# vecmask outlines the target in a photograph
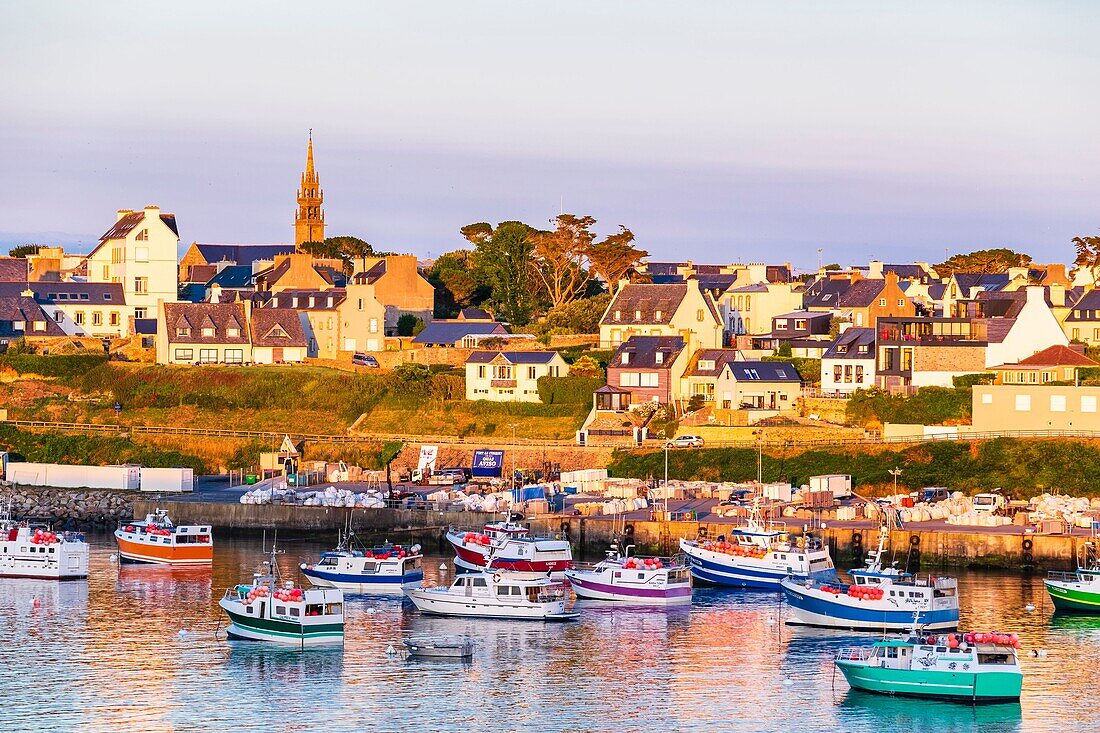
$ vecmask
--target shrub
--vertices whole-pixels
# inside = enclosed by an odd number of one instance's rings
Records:
[[[971,415],[971,388],[960,389],[937,387],[925,387],[910,395],[893,395],[876,389],[856,391],[849,400],[846,409],[847,421],[857,424],[899,423],[933,425],[947,422],[968,420]]]
[[[992,373],[974,373],[972,374],[966,374],[952,377],[953,386],[957,389],[967,389],[977,385],[993,384],[996,375]]]
[[[38,355],[13,351],[10,345],[9,350],[0,360],[0,365],[6,366],[20,374],[26,373],[65,379],[77,377],[107,362],[106,356],[101,354]]]
[[[611,300],[611,296],[607,294],[601,294],[594,297],[577,300],[551,309],[546,315],[545,322],[548,329],[556,333],[569,334],[590,334],[599,332],[599,321]]]
[[[397,322],[397,331],[399,336],[416,336],[425,328],[425,324],[422,319],[413,314],[406,313],[401,315]]]
[[[546,405],[555,404],[578,404],[591,405],[593,392],[603,385],[603,380],[599,378],[586,377],[570,375],[565,377],[552,377],[548,376],[540,377],[537,382],[540,400]]]
[[[603,378],[603,370],[597,360],[588,355],[583,355],[571,364],[569,376],[589,378]]]

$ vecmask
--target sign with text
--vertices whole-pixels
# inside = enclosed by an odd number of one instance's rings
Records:
[[[500,450],[474,450],[473,459],[471,469],[471,475],[475,477],[481,477],[500,478],[502,474],[504,455],[504,451]]]
[[[432,445],[423,445],[420,450],[418,465],[418,469],[425,474],[429,474],[435,471],[438,454],[438,446]]]

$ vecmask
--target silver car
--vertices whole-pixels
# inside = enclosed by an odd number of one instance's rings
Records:
[[[692,447],[697,448],[703,447],[705,441],[701,437],[693,435],[681,435],[668,442],[671,447],[684,448]]]

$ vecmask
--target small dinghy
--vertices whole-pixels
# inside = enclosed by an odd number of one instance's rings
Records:
[[[415,638],[402,640],[410,656],[418,658],[436,658],[467,659],[473,656],[474,645],[471,639],[464,637],[446,637],[442,638]]]

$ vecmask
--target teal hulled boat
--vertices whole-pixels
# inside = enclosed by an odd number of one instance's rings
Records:
[[[1019,643],[1014,635],[994,634],[965,634],[961,639],[955,634],[924,637],[913,635],[906,639],[890,639],[879,641],[868,647],[845,648],[836,652],[835,663],[853,689],[880,694],[972,703],[1012,702],[1020,700],[1022,677],[1017,650]]]
[[[1100,613],[1100,563],[1097,556],[1097,547],[1095,542],[1085,542],[1080,547],[1081,556],[1078,569],[1074,572],[1050,572],[1045,582],[1045,587],[1057,611],[1073,613]]]

